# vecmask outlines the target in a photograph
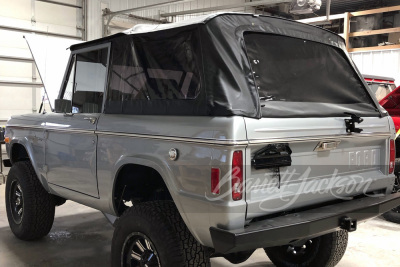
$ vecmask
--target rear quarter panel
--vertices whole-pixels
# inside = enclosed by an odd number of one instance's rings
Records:
[[[120,168],[126,164],[132,163],[151,167],[159,172],[168,188],[185,222],[192,233],[203,245],[212,246],[209,230],[210,226],[216,226],[233,229],[244,225],[246,209],[245,199],[232,204],[231,196],[226,194],[218,198],[211,194],[211,167],[221,168],[221,173],[230,173],[231,154],[234,149],[245,149],[222,144],[224,141],[241,140],[246,140],[246,134],[243,118],[239,117],[226,118],[194,117],[111,115],[105,114],[100,117],[97,130],[98,138],[98,166],[97,171],[101,203],[102,209],[111,214],[116,214],[112,203],[115,178]],[[178,160],[172,161],[169,157],[169,151],[172,147],[179,151]],[[221,141],[220,145],[213,143],[216,141]],[[224,186],[228,187],[228,182]]]

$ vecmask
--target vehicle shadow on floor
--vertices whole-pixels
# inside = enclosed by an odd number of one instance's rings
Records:
[[[8,226],[0,227],[0,266],[15,267],[90,267],[94,266],[99,267],[110,267],[110,262],[111,244],[113,228],[100,212],[92,212],[88,213],[83,213],[67,216],[56,216],[53,227],[50,232],[49,235],[37,241],[21,241],[14,236]],[[265,262],[253,262],[251,257],[247,262],[234,266],[259,267],[273,267],[265,254]],[[212,267],[220,267],[233,266],[229,262],[222,258],[211,259]]]
[[[16,238],[12,233],[9,227],[0,228],[0,266],[7,266],[18,267],[22,266],[43,267],[63,266],[68,267],[105,266],[110,267],[111,238],[112,239],[113,228],[100,212],[94,212],[61,217],[56,217],[53,227],[49,235],[37,241],[22,241]]]

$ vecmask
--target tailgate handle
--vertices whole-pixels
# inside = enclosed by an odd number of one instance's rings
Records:
[[[339,140],[335,140],[337,141],[323,141],[319,142],[314,151],[325,151],[332,150],[336,149],[338,145],[339,145],[341,141]]]

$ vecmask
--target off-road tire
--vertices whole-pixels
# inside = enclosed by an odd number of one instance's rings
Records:
[[[336,232],[328,234],[312,239],[311,240],[313,244],[312,251],[302,256],[305,257],[296,257],[296,255],[291,255],[288,251],[288,246],[283,246],[267,248],[264,249],[267,255],[274,264],[279,267],[326,267],[331,267],[336,266],[343,256],[346,250],[348,241],[348,233],[344,229]]]
[[[386,220],[395,223],[400,224],[400,206],[397,207],[387,212],[382,215]]]
[[[55,207],[54,201],[52,197],[43,187],[37,177],[32,165],[29,161],[21,161],[14,163],[9,172],[6,183],[6,200],[5,198],[7,215],[11,230],[16,237],[22,240],[30,241],[39,239],[47,235],[51,229],[54,221]],[[19,221],[18,221],[13,217],[11,203],[11,188],[13,184],[18,184],[22,190],[23,200],[23,211]]]
[[[189,231],[182,219],[177,209],[172,201],[154,201],[135,204],[124,212],[122,216],[116,221],[112,242],[111,255],[112,267],[127,266],[122,264],[124,256],[125,246],[128,237],[134,233],[139,233],[148,237],[154,246],[158,256],[161,266],[166,267],[172,266],[177,267],[207,267],[211,266],[208,249],[199,244]]]

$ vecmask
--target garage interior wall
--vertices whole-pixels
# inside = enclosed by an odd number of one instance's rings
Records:
[[[394,50],[370,51],[363,52],[359,52],[349,53],[362,74],[381,76],[395,78],[395,84],[400,87],[400,49]]]
[[[138,7],[151,5],[159,3],[166,3],[166,0],[90,0],[88,3],[88,20],[87,24],[88,32],[87,38],[90,40],[102,37],[102,9],[107,8],[112,12]],[[136,16],[150,18],[156,20],[160,20],[160,13],[183,11],[234,4],[239,4],[247,2],[251,2],[246,0],[194,0],[182,3],[173,3],[167,6],[161,6],[130,13]],[[186,15],[178,16],[173,19],[175,21],[185,20],[196,16],[213,13],[211,10],[210,12],[206,12]],[[219,10],[218,12],[228,11],[245,12],[253,13],[255,8],[249,7],[240,7],[226,10]],[[112,19],[124,22],[128,29],[136,24],[135,23],[126,19],[121,16]],[[111,29],[110,35],[122,30]],[[138,23],[151,23],[146,20]]]
[[[13,115],[28,113],[34,113],[38,111],[44,94],[43,87],[40,86],[41,82],[39,74],[34,63],[30,52],[23,36],[32,33],[51,36],[53,38],[55,33],[65,38],[84,39],[85,35],[83,30],[84,26],[84,8],[77,8],[72,6],[82,7],[84,3],[83,0],[58,0],[58,2],[67,4],[65,5],[54,4],[43,0],[17,0],[13,1],[7,0],[0,0],[0,114],[0,126],[5,124],[6,120]],[[50,90],[59,90],[59,88],[50,88]],[[23,85],[16,83],[26,83]],[[28,85],[32,82],[32,86]]]
[[[12,115],[37,112],[43,96],[43,88],[2,84],[1,81],[41,83],[39,75],[33,62],[26,43],[22,36],[30,30],[55,33],[85,40],[90,40],[102,37],[103,31],[103,11],[106,7],[110,12],[167,2],[166,0],[88,0],[86,4],[84,0],[56,0],[67,5],[59,5],[41,0],[0,0],[0,116],[0,125],[4,125],[7,119]],[[369,74],[394,77],[398,86],[400,82],[400,50],[388,50],[384,51],[359,52],[350,54],[362,73]],[[160,13],[166,13],[175,12],[233,4],[242,4],[249,0],[195,0],[182,3],[174,3],[170,5],[151,8],[131,13],[137,16],[160,20]],[[209,13],[211,12],[191,14],[178,16],[167,19],[178,21]],[[249,12],[253,13],[254,9],[250,7],[239,7],[224,11]],[[114,20],[126,21],[126,25],[132,26],[137,22],[118,16]],[[23,31],[10,29],[10,27],[26,29]],[[109,33],[114,33],[122,29],[114,29]],[[10,60],[9,58],[21,58],[24,60]],[[51,89],[58,91],[59,87]],[[88,16],[85,22],[84,15]],[[143,21],[139,23],[150,23]],[[82,7],[77,8],[71,6]]]

